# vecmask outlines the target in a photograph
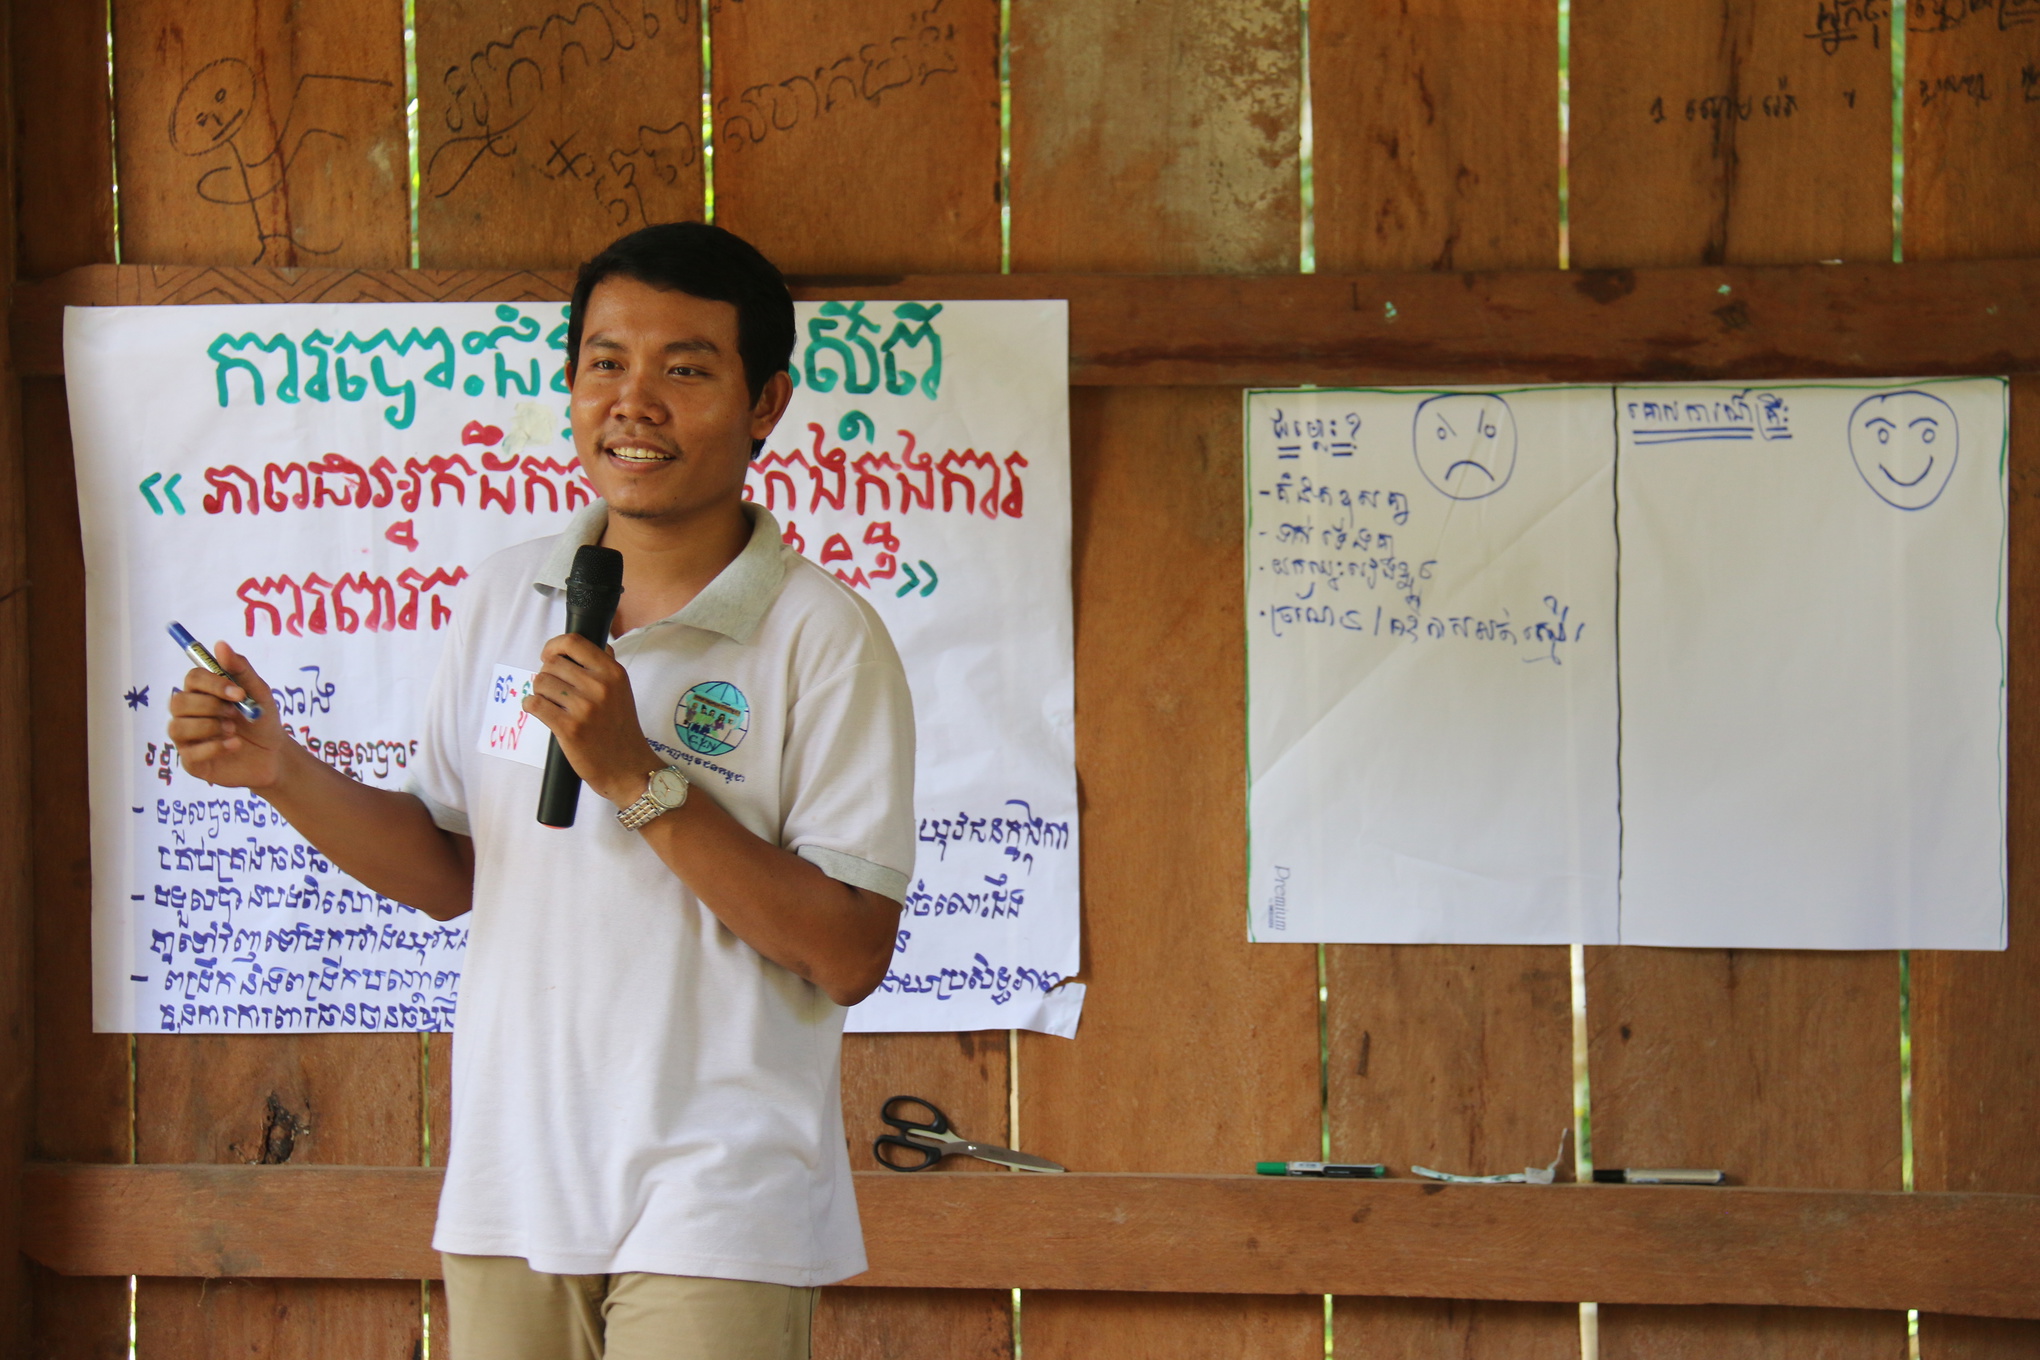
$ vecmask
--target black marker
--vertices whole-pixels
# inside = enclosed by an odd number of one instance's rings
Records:
[[[1385,1178],[1388,1168],[1382,1164],[1338,1164],[1310,1161],[1264,1161],[1256,1163],[1256,1174],[1338,1178]]]
[[[1717,1169],[1634,1169],[1596,1168],[1592,1174],[1595,1183],[1674,1185],[1718,1185],[1725,1182],[1725,1173]]]

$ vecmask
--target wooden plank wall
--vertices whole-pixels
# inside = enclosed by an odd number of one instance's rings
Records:
[[[1243,927],[1239,394],[1234,388],[1083,388],[1072,394],[1087,1014],[1077,1041],[993,1033],[851,1039],[843,1084],[855,1159],[882,1097],[906,1089],[936,1098],[965,1126],[1092,1170],[1232,1172],[1261,1157],[1382,1159],[1496,1170],[1545,1161],[1571,1114],[1569,969],[1563,949],[1333,947],[1324,951],[1326,1067],[1319,1096],[1319,957],[1307,946],[1246,946]],[[113,124],[119,114],[120,256],[128,262],[403,266],[412,262],[400,0],[121,0],[111,95],[99,7],[15,4],[10,25],[21,277],[115,258]],[[1575,267],[1889,258],[1890,41],[1879,7],[1717,0],[1658,7],[1573,0],[1570,246]],[[1290,273],[1299,268],[1302,7],[1289,0],[1013,0],[1010,259],[1015,271]],[[1000,265],[998,0],[709,0],[715,216],[798,273],[994,272]],[[445,1148],[449,1044],[394,1036],[126,1039],[90,1033],[83,715],[77,693],[56,682],[31,689],[29,838],[0,843],[0,932],[25,873],[34,905],[34,1156],[63,1160],[420,1164]],[[416,261],[427,267],[568,267],[628,227],[703,211],[701,0],[560,5],[544,0],[418,0]],[[1900,1184],[1899,967],[1893,954],[1591,950],[1588,995],[1598,1161],[1727,1165],[1749,1184],[1893,1190]],[[1556,6],[1468,0],[1441,7],[1317,0],[1310,9],[1319,270],[1540,268],[1559,262]],[[1906,65],[1907,257],[2039,254],[2040,20],[1968,5],[1916,7]],[[2029,940],[2028,789],[2013,779],[2014,950],[1913,960],[1919,1187],[2039,1193],[2040,946]],[[144,1355],[408,1355],[445,1309],[411,1283],[142,1280],[137,1301]],[[0,458],[0,639],[35,636],[38,674],[82,671],[82,574],[61,379],[19,383],[22,460]],[[1043,1357],[1321,1355],[1323,1306],[1311,1297],[1029,1293],[1024,1344]],[[1804,1308],[1606,1308],[1601,1354],[1618,1357],[1902,1356],[1904,1315]],[[1569,1306],[1339,1298],[1337,1354],[1536,1360],[1578,1352]],[[1013,1312],[1003,1291],[859,1290],[825,1297],[816,1354],[831,1357],[1010,1357]],[[32,1356],[115,1356],[127,1343],[127,1283],[32,1272]],[[1992,1360],[2040,1349],[2040,1324],[1926,1317],[1925,1360]],[[2015,395],[2014,518],[2033,522],[2040,386],[2022,379]],[[2017,549],[2013,589],[2040,586],[2040,558]],[[2013,686],[2036,684],[2015,615]],[[7,731],[0,780],[22,777],[20,733]],[[2040,756],[2015,718],[2014,771]]]

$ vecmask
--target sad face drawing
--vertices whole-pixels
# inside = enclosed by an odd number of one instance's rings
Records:
[[[1939,398],[1915,389],[1871,395],[1857,405],[1850,418],[1848,432],[1851,455],[1863,480],[1880,499],[1900,510],[1917,511],[1933,504],[1946,487],[1955,468],[1959,447],[1959,430],[1953,410]]]
[[[1413,421],[1412,444],[1418,469],[1433,488],[1453,500],[1481,500],[1506,486],[1513,472],[1517,455],[1517,429],[1508,401],[1492,393],[1455,393],[1432,397],[1419,404]]]

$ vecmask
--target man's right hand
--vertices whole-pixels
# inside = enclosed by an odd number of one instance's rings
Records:
[[[222,642],[213,653],[228,676],[194,668],[171,699],[168,732],[188,773],[210,784],[250,789],[260,795],[341,870],[376,891],[443,921],[455,918],[472,907],[473,841],[439,828],[419,797],[359,781],[322,761],[294,741],[281,721],[273,692],[245,658]],[[246,697],[262,705],[263,717],[250,723],[233,704]]]
[[[168,735],[177,747],[184,769],[208,784],[261,790],[275,786],[284,776],[287,762],[297,749],[281,723],[273,693],[246,658],[221,641],[213,654],[229,675],[224,678],[198,667],[188,671],[182,690],[170,697]],[[252,723],[233,705],[242,698],[253,698],[262,708],[264,716]]]

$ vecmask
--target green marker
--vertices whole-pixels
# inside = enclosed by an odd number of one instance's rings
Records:
[[[1311,1161],[1262,1161],[1255,1164],[1256,1174],[1330,1178],[1385,1178],[1388,1168],[1383,1164],[1339,1164]]]

